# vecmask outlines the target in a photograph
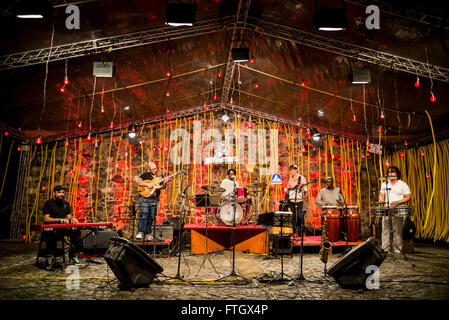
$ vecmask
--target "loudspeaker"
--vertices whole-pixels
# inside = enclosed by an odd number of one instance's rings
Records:
[[[152,282],[157,273],[161,273],[164,269],[141,249],[130,242],[126,239],[117,237],[110,239],[109,247],[104,257],[109,266],[121,284],[126,288],[136,288],[146,286]]]
[[[83,245],[84,253],[89,253],[102,254],[106,252],[109,246],[109,242],[111,238],[119,236],[115,231],[93,231],[86,235],[83,239]]]
[[[93,67],[93,75],[97,77],[112,77],[114,69],[113,62],[94,62]]]
[[[236,62],[244,62],[249,61],[249,48],[232,48],[231,51],[231,56],[233,61]]]
[[[161,237],[164,239],[173,239],[173,235],[174,231],[173,225],[169,224],[165,224],[161,225],[156,225],[156,227],[155,234],[156,238]],[[153,233],[154,232],[150,233],[153,234]]]
[[[387,255],[385,251],[379,245],[377,241],[374,237],[371,237],[363,243],[355,247],[329,268],[328,273],[330,275],[335,279],[340,286],[348,288],[361,288],[365,286],[366,279],[371,274],[366,272],[368,266],[373,265],[379,267],[386,257]]]

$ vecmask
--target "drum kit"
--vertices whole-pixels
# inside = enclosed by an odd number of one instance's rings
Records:
[[[213,224],[220,225],[232,226],[234,221],[234,205],[235,207],[235,224],[247,224],[256,223],[257,217],[257,207],[258,195],[262,188],[266,187],[266,183],[254,183],[247,185],[248,188],[238,187],[234,191],[223,196],[222,193],[226,191],[224,188],[218,186],[208,185],[204,185],[200,188],[208,193],[204,194],[197,194],[194,198],[196,202],[195,206],[198,208],[206,207],[207,212],[212,214],[212,220]]]
[[[346,234],[347,240],[353,242],[358,241],[359,237],[360,222],[359,207],[355,206],[345,206],[341,207],[337,206],[322,206],[322,223],[326,223],[327,235],[328,240],[332,242],[340,241],[340,236],[343,230]]]

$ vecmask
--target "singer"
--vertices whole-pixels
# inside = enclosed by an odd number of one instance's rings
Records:
[[[316,199],[316,204],[319,206],[337,206],[342,205],[344,204],[344,200],[340,188],[334,186],[334,182],[333,177],[330,176],[326,178],[326,187],[320,190],[320,191]]]
[[[379,201],[388,203],[391,208],[408,202],[411,197],[409,186],[401,180],[401,172],[396,166],[389,166],[387,170],[387,182],[382,183],[379,197]],[[393,232],[393,242],[394,252],[400,253],[402,249],[402,227],[404,222],[404,218],[395,216],[392,217],[392,224],[393,230],[391,230],[390,225],[388,221],[388,217],[384,216],[382,220],[382,248],[386,251],[390,251],[390,233]]]
[[[307,196],[307,182],[305,178],[298,173],[298,167],[295,165],[289,165],[289,178],[287,184],[287,186],[284,190],[286,194],[286,200],[288,201],[288,205],[292,213],[292,223],[295,233],[293,236],[294,239],[298,239],[300,235],[299,229],[304,222],[303,212],[304,204],[304,200]]]

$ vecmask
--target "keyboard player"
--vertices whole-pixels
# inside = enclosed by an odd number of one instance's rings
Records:
[[[78,224],[77,219],[73,217],[71,207],[69,203],[65,198],[66,187],[62,185],[56,185],[53,190],[53,197],[45,202],[43,209],[44,224]],[[56,242],[58,238],[66,236],[70,238],[69,258],[72,263],[79,266],[80,262],[76,255],[79,251],[79,245],[80,231],[77,229],[68,228],[66,229],[55,230],[53,234],[46,234],[46,239],[47,247],[51,252],[55,252],[56,246]]]

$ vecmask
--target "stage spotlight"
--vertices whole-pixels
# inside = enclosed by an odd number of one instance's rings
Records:
[[[354,69],[349,75],[349,80],[354,84],[366,84],[370,83],[370,70],[368,69]]]
[[[53,13],[53,7],[49,1],[45,0],[19,0],[16,10],[16,17],[23,19],[39,19],[51,17]]]
[[[136,144],[138,142],[138,138],[139,136],[137,132],[136,131],[136,127],[134,125],[130,125],[128,131],[128,136],[129,144]]]
[[[166,25],[175,26],[193,26],[195,21],[196,13],[196,7],[195,3],[167,3],[166,10]]]
[[[318,8],[316,12],[313,17],[313,23],[315,28],[319,30],[326,31],[338,31],[345,30],[347,25],[346,18],[346,8]]]
[[[229,121],[230,118],[229,117],[227,113],[223,113],[225,114],[222,116],[223,123],[224,121],[225,123]]]
[[[249,48],[233,48],[231,51],[231,55],[233,62],[244,62],[249,61]]]

